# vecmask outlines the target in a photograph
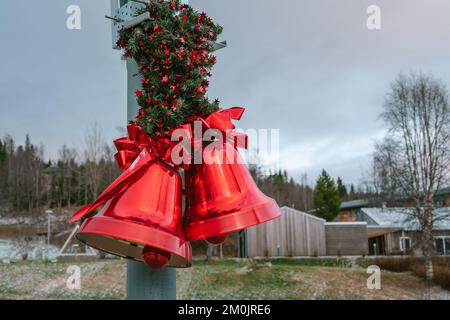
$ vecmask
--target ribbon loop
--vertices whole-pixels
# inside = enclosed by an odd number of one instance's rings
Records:
[[[218,129],[223,132],[225,132],[230,129],[235,129],[235,125],[233,124],[231,120],[240,120],[245,110],[244,108],[240,107],[234,107],[213,113],[206,118],[205,121],[209,128],[213,128]]]

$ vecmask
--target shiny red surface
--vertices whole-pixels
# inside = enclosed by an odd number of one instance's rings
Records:
[[[274,200],[264,195],[258,188],[238,153],[230,144],[226,143],[223,149],[212,153],[212,164],[191,165],[191,169],[187,174],[186,193],[188,197],[188,207],[185,219],[185,235],[188,240],[196,240],[217,237],[277,218],[281,215],[280,209]],[[224,155],[236,159],[234,164],[224,163]]]
[[[108,203],[102,211],[101,215],[115,219],[131,221],[145,225],[152,226],[170,233],[181,237],[181,231],[180,226],[182,215],[182,201],[181,178],[176,170],[161,161],[154,161],[149,165],[147,169],[136,175],[132,181],[125,187],[125,191]]]
[[[191,264],[191,252],[189,244],[185,241],[182,229],[182,200],[181,177],[175,169],[160,161],[156,160],[150,163],[131,179],[118,195],[106,203],[102,210],[94,217],[86,220],[81,227],[78,234],[96,234],[120,240],[125,240],[131,242],[156,248],[177,255],[186,261],[186,267]],[[96,248],[96,243],[86,243],[90,245]],[[126,257],[126,253],[122,254],[118,254]]]
[[[143,258],[146,265],[153,269],[160,269],[169,263],[170,259],[170,255],[168,252],[151,247],[147,246],[146,246],[143,251]]]
[[[211,244],[215,245],[219,245],[225,242],[228,237],[228,234],[224,234],[226,235],[221,235],[213,237],[207,238],[206,241]]]

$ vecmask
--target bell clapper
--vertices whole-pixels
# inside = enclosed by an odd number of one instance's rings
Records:
[[[224,234],[222,235],[211,237],[206,239],[207,242],[214,245],[219,245],[224,243],[228,237],[228,234]]]
[[[170,253],[150,246],[145,246],[143,250],[143,257],[145,264],[149,267],[153,269],[160,269],[167,265],[170,259]]]

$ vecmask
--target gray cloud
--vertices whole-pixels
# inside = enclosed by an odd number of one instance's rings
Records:
[[[218,60],[211,83],[210,98],[219,97],[224,107],[242,105],[248,109],[239,126],[243,128],[279,128],[281,132],[281,165],[297,178],[303,172],[308,172],[312,180],[323,167],[350,182],[357,182],[368,163],[374,140],[383,136],[383,125],[377,118],[390,83],[400,70],[423,69],[450,83],[449,55],[450,51],[449,19],[450,3],[445,0],[375,1],[382,11],[382,31],[369,31],[366,27],[366,9],[373,1],[347,0],[334,1],[278,0],[191,0],[193,6],[208,13],[225,27],[223,37],[230,45],[218,53]],[[43,142],[49,147],[48,156],[54,156],[62,143],[80,147],[85,128],[94,121],[100,124],[108,141],[117,136],[116,126],[125,124],[125,66],[118,51],[111,50],[110,23],[102,17],[109,12],[109,0],[53,0],[33,1],[3,0],[0,15],[0,35],[2,42],[0,53],[0,133],[9,132],[20,140],[29,132],[35,142]],[[79,4],[82,10],[82,31],[70,31],[65,28],[66,9],[69,4]]]

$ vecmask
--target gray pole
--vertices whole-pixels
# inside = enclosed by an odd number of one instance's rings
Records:
[[[132,300],[172,300],[176,299],[176,270],[172,268],[164,268],[160,270],[151,270],[142,263],[132,261],[128,261],[127,270],[127,299]],[[134,119],[137,111],[138,107],[135,95],[135,91],[141,87],[138,67],[134,60],[127,60],[127,117],[128,121]],[[111,0],[111,16],[116,16],[117,10],[121,20],[126,22],[130,20],[130,14],[120,15],[120,9],[130,3],[130,0]],[[113,19],[112,23],[113,47],[118,49],[115,45],[118,25]],[[188,0],[180,0],[184,3],[188,3]]]
[[[47,233],[47,243],[48,247],[50,245],[51,229],[51,213],[52,213],[51,211],[47,211],[48,228]]]
[[[47,239],[46,260],[49,260],[49,253],[50,247],[49,249],[50,244],[51,234],[51,214],[53,214],[53,211],[51,210],[46,210],[47,216],[47,222],[48,224],[47,229],[48,227],[47,234]]]
[[[129,260],[127,266],[127,300],[176,300],[176,270],[172,268],[165,268],[158,270],[149,269],[145,264]],[[138,67],[134,60],[129,59],[127,62],[127,106],[127,115],[128,121],[134,119],[138,108],[135,95],[135,91],[141,87]]]

